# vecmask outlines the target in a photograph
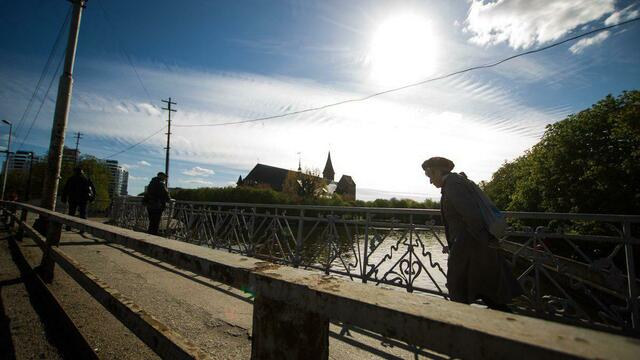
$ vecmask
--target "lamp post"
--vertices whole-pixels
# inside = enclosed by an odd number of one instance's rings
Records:
[[[8,125],[9,125],[9,135],[7,147],[6,152],[6,157],[4,169],[4,173],[2,187],[2,191],[0,196],[0,200],[4,200],[5,191],[7,178],[10,149],[12,134],[12,123],[6,120],[2,120],[2,122]]]

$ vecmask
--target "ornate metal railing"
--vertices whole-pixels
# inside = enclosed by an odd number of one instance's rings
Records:
[[[247,204],[176,201],[165,212],[161,227],[164,235],[170,238],[304,268],[312,268],[364,282],[403,288],[410,292],[425,292],[447,298],[446,281],[447,257],[439,210]],[[637,332],[640,328],[638,285],[636,262],[640,216],[506,212],[510,226],[506,236],[499,242],[525,292],[514,304],[515,310],[553,319],[590,326]],[[148,223],[146,211],[138,197],[119,198],[113,205],[113,222],[122,227],[144,230]]]

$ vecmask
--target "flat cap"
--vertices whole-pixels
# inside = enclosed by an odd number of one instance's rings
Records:
[[[422,167],[425,171],[428,168],[438,168],[443,169],[449,172],[455,167],[455,164],[450,160],[446,158],[440,157],[432,157],[423,162]]]

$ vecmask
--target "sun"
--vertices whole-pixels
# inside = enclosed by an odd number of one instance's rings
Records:
[[[403,85],[412,82],[422,80],[435,71],[438,46],[429,22],[423,17],[412,14],[396,15],[388,19],[381,24],[374,34],[371,44],[370,54],[371,74],[374,81],[382,85],[393,86]]]

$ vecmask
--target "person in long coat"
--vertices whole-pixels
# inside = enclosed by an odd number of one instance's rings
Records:
[[[143,203],[147,209],[149,221],[148,234],[157,235],[158,233],[162,214],[166,207],[166,204],[171,200],[169,192],[166,185],[167,176],[164,172],[159,172],[156,177],[152,178],[145,192],[143,199]]]
[[[441,210],[448,247],[444,251],[449,253],[447,277],[447,286],[451,300],[467,304],[480,299],[490,308],[497,310],[510,311],[506,304],[522,293],[521,288],[503,257],[499,253],[498,241],[488,231],[480,209],[474,197],[473,188],[464,174],[453,173],[454,164],[451,160],[440,157],[433,157],[423,162],[422,167],[431,184],[441,189]]]
[[[69,215],[75,216],[76,211],[77,209],[81,218],[86,219],[88,203],[94,201],[96,194],[96,190],[94,185],[90,179],[86,175],[81,166],[74,167],[74,174],[67,180],[63,189],[61,199],[62,203],[69,202],[68,211]],[[70,229],[68,225],[66,229]]]

